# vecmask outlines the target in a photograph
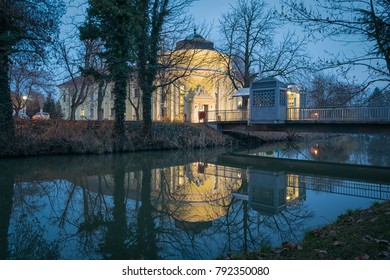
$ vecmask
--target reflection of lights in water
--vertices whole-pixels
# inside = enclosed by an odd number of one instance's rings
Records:
[[[310,149],[310,153],[316,156],[319,154],[319,145],[317,144],[312,148]]]

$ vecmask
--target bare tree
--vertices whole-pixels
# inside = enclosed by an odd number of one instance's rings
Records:
[[[311,80],[308,84],[306,89],[307,99],[308,105],[314,107],[327,107],[332,106],[336,107],[341,106],[351,105],[356,101],[356,92],[361,92],[360,87],[353,84],[348,84],[347,82],[343,82],[337,79],[337,77],[333,75],[317,74]]]
[[[84,103],[86,99],[89,95],[93,94],[96,86],[94,76],[91,72],[91,69],[95,69],[99,63],[98,55],[100,46],[98,42],[94,40],[88,40],[80,41],[74,38],[72,40],[66,39],[58,43],[56,50],[59,56],[60,61],[66,70],[66,82],[58,86],[65,92],[61,93],[69,96],[70,114],[69,118],[73,121],[76,117],[76,111],[79,106]]]
[[[287,79],[293,78],[296,73],[306,68],[307,54],[305,50],[305,38],[301,39],[292,32],[286,34],[278,45],[274,43],[274,38],[277,28],[282,27],[282,20],[278,16],[277,11],[267,6],[265,1],[249,0],[238,0],[235,5],[231,6],[231,10],[225,14],[220,22],[220,28],[224,43],[222,48],[222,52],[227,54],[227,68],[229,72],[229,76],[235,88],[249,87],[259,71],[259,65],[261,65],[261,72],[268,76],[280,76]],[[243,107],[246,108],[248,99],[244,99]]]
[[[27,57],[18,55],[20,56],[15,58],[13,64],[11,64],[9,73],[10,79],[10,84],[12,100],[12,106],[16,117],[19,117],[19,113],[22,108],[26,108],[29,102],[29,99],[32,93],[37,92],[44,93],[48,93],[53,90],[54,84],[52,78],[50,74],[47,70],[44,70],[42,66],[33,61],[29,61]]]
[[[363,71],[367,71],[368,77],[364,83],[365,87],[378,83],[384,83],[387,89],[390,85],[390,18],[389,14],[390,8],[390,1],[386,0],[360,0],[356,1],[334,0],[324,0],[316,1],[314,6],[309,7],[303,3],[297,3],[296,1],[284,0],[283,12],[285,16],[289,21],[302,25],[305,29],[315,40],[327,38],[343,42],[348,45],[358,43],[358,47],[353,52],[347,53],[342,52],[330,54],[331,58],[319,60],[318,69],[338,69],[345,73],[349,73],[350,70],[357,67],[362,67]]]

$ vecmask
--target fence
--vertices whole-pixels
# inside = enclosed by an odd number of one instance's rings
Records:
[[[205,114],[199,114],[199,121],[211,122],[220,121],[218,122],[231,121],[247,121],[248,119],[248,110],[243,110],[239,109],[237,110],[228,110],[208,111],[203,113]]]
[[[287,108],[287,120],[301,120],[324,121],[369,121],[367,122],[376,121],[390,121],[390,107],[346,107],[342,108]]]

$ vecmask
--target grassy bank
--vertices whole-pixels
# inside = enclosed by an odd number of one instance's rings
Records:
[[[0,157],[43,155],[60,154],[97,154],[110,153],[114,152],[113,147],[112,135],[113,125],[113,121],[78,121],[58,120],[38,121],[24,120],[26,121],[17,120],[15,123],[15,140],[2,141],[2,147],[0,147]],[[224,146],[232,144],[232,139],[223,135],[203,125],[199,125],[172,123],[157,123],[153,124],[152,133],[151,137],[143,137],[141,132],[142,128],[142,122],[126,122],[126,138],[125,151],[161,150],[168,149],[185,149]]]
[[[352,211],[340,216],[337,221],[327,226],[308,232],[300,244],[296,244],[288,242],[281,244],[281,248],[264,248],[260,251],[241,255],[234,255],[230,258],[237,259],[282,259],[287,260],[291,259],[300,260],[330,260],[379,259],[390,259],[390,201],[380,203],[376,203],[370,209]]]

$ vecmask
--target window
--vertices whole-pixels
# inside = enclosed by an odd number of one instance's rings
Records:
[[[275,90],[273,89],[269,90],[255,90],[253,96],[253,103],[254,107],[260,107],[271,106],[275,106]]]
[[[114,108],[111,108],[110,111],[110,115],[112,118],[115,114],[115,112]]]
[[[85,117],[85,110],[83,107],[80,112],[80,117]]]
[[[63,93],[63,101],[65,104],[66,100],[66,95],[67,94]]]
[[[134,98],[138,98],[139,96],[139,88],[134,88]]]
[[[91,106],[89,116],[90,118],[94,118],[94,108],[92,107]]]

